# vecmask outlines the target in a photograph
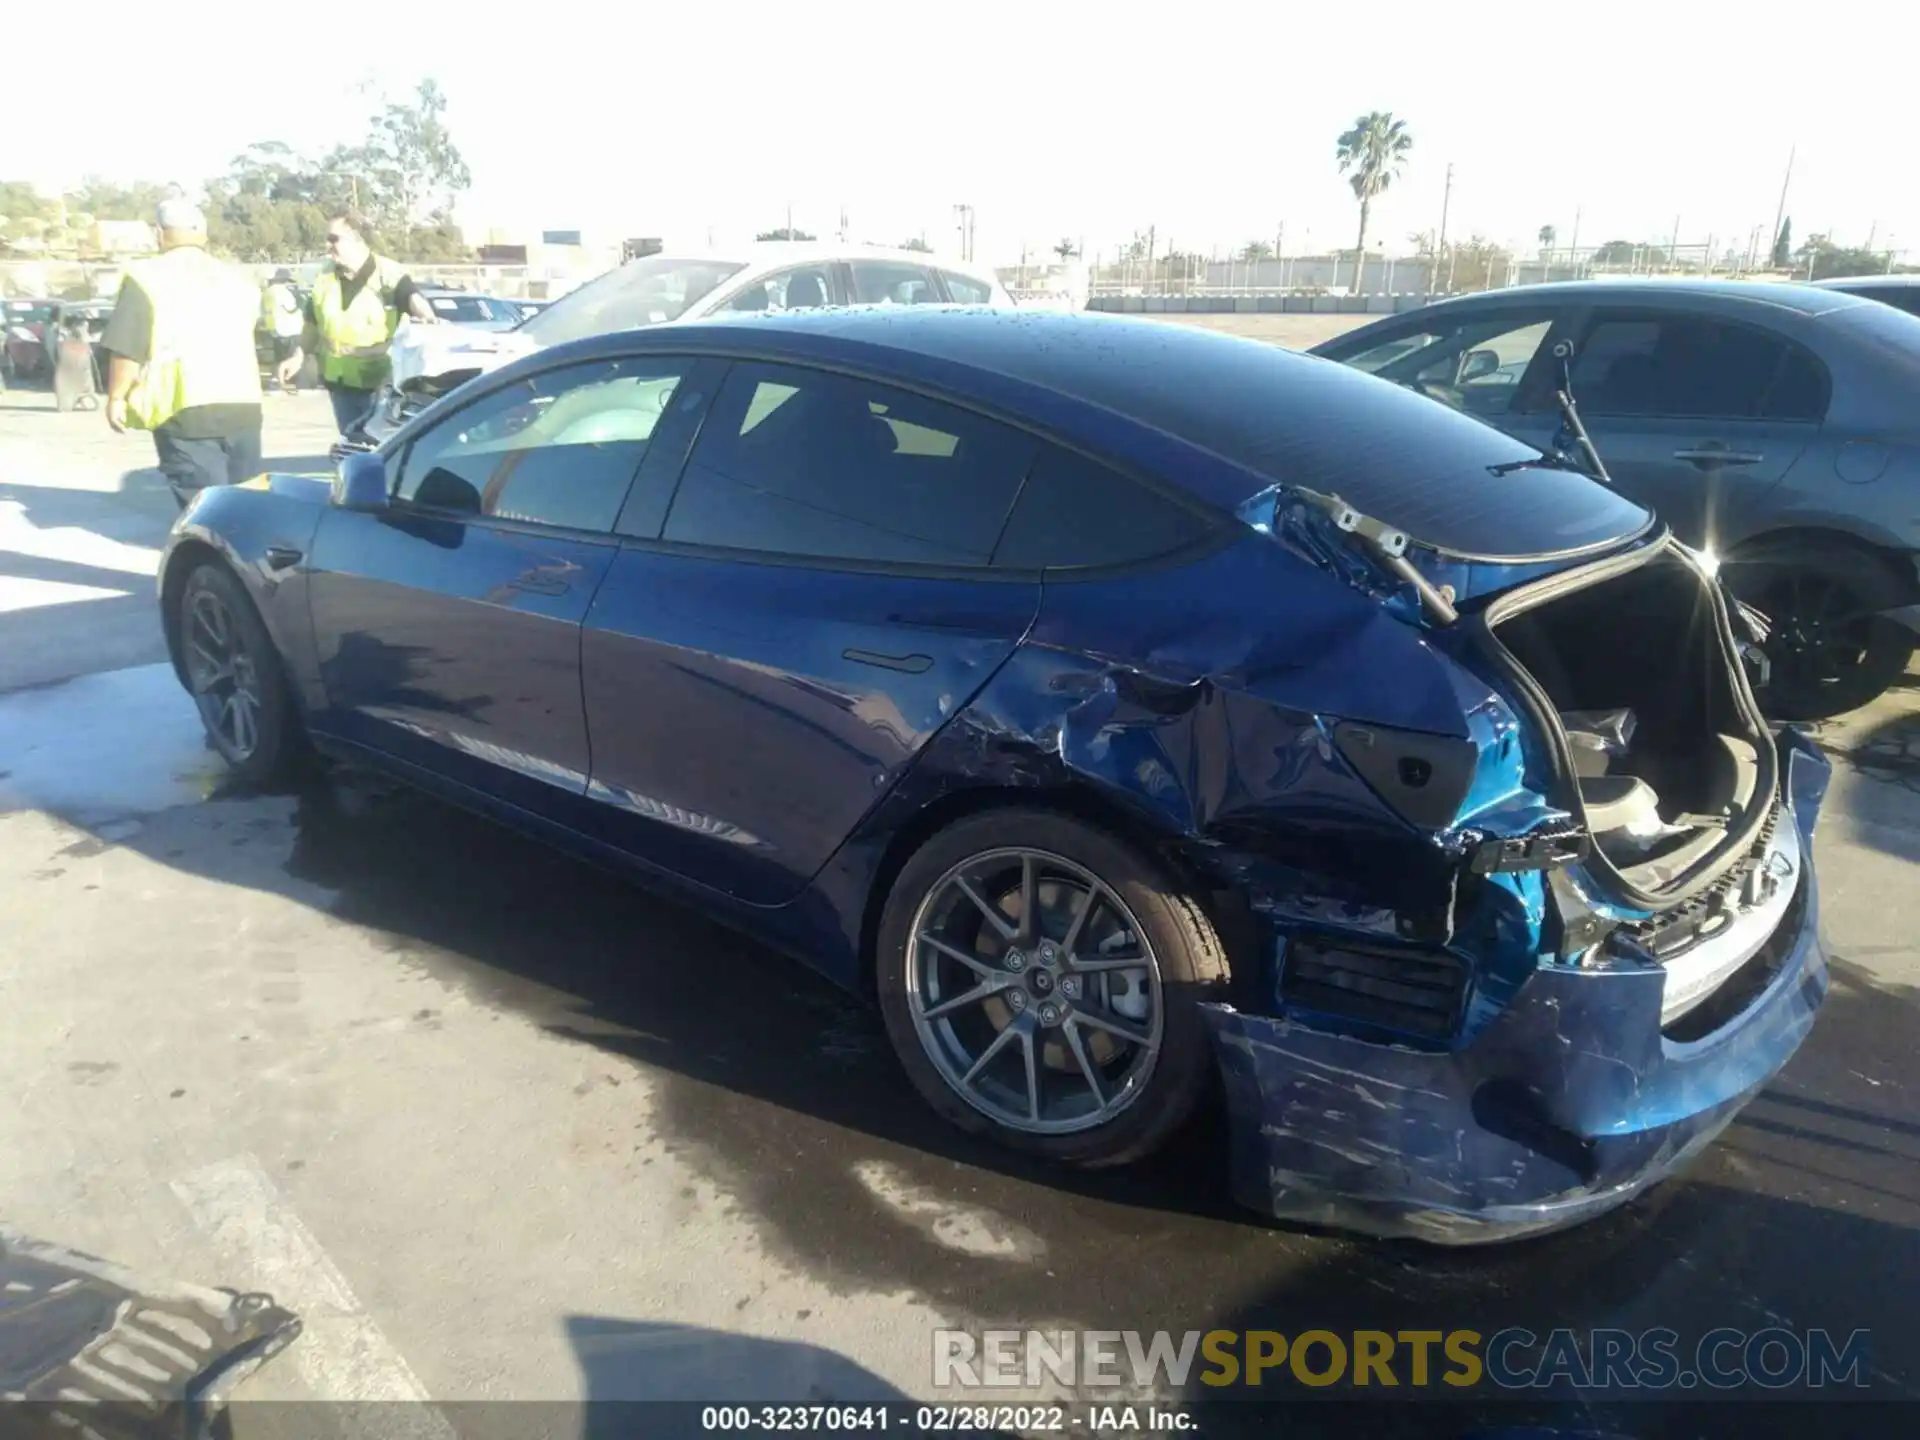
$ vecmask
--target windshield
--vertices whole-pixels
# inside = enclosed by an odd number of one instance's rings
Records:
[[[745,268],[743,263],[655,256],[638,259],[604,274],[530,317],[518,328],[543,346],[676,320],[723,281]]]

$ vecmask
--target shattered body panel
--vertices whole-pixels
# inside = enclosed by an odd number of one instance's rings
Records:
[[[1679,1041],[1660,1033],[1663,972],[1651,965],[1588,969],[1543,962],[1486,1030],[1463,1049],[1435,1053],[1318,1030],[1289,1020],[1212,1005],[1209,1016],[1235,1122],[1232,1134],[1234,1191],[1242,1202],[1284,1219],[1449,1244],[1504,1240],[1568,1226],[1622,1203],[1671,1173],[1712,1140],[1791,1057],[1810,1028],[1828,986],[1810,844],[1831,766],[1810,743],[1790,731],[1781,741],[1793,822],[1802,840],[1798,895],[1767,959],[1774,972],[1745,1008],[1700,1040]]]

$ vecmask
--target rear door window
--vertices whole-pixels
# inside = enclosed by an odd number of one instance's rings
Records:
[[[1823,365],[1796,342],[1752,326],[1726,322],[1708,316],[1668,313],[1641,313],[1597,316],[1578,347],[1571,374],[1574,396],[1582,412],[1597,417],[1626,417],[1814,421],[1823,417],[1829,384]]]
[[[1021,433],[956,407],[869,381],[789,366],[736,364],[707,415],[665,522],[663,540],[693,545],[866,564],[988,565],[1033,454],[1033,442]]]
[[[810,265],[778,272],[748,284],[726,306],[727,310],[739,312],[777,312],[793,309],[815,308],[840,303],[832,266]]]
[[[940,275],[953,302],[966,305],[982,305],[990,303],[992,296],[992,288],[980,280],[946,271],[941,271]]]
[[[938,303],[940,299],[929,272],[919,266],[898,262],[854,259],[850,264],[853,292],[853,303],[865,305]]]
[[[1014,569],[1063,569],[1115,566],[1143,561],[1195,543],[1217,527],[1215,522],[1191,505],[1165,496],[1101,463],[1051,445],[1043,445],[992,559],[996,567]]]
[[[1349,354],[1331,346],[1326,353],[1350,366],[1403,385],[1477,416],[1501,416],[1513,409],[1522,384],[1552,329],[1554,317],[1549,311],[1518,311],[1503,306],[1498,312],[1435,318],[1437,323],[1408,330]]]

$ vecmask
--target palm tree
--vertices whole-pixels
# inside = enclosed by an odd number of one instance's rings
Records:
[[[1076,257],[1079,252],[1076,244],[1071,238],[1062,238],[1053,248],[1055,254],[1062,262]]]
[[[1353,127],[1338,137],[1336,157],[1340,173],[1349,175],[1350,185],[1359,203],[1360,215],[1352,293],[1359,293],[1364,265],[1366,236],[1372,202],[1400,173],[1414,142],[1404,122],[1395,119],[1390,112],[1375,112],[1359,117]]]
[[[1543,252],[1543,257],[1549,257],[1557,239],[1557,230],[1555,226],[1549,224],[1541,227],[1537,237]]]
[[[1273,248],[1271,244],[1262,240],[1254,240],[1247,243],[1241,250],[1238,258],[1249,263],[1256,263],[1272,258]]]

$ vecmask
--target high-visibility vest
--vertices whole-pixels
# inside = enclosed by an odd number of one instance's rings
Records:
[[[197,246],[181,246],[128,266],[127,282],[143,291],[152,312],[151,354],[128,398],[128,422],[138,429],[155,430],[185,409],[216,404],[260,404],[263,395],[254,341],[257,296],[252,281],[240,271],[217,260]]]
[[[311,299],[320,340],[322,381],[362,390],[376,389],[389,374],[388,347],[401,319],[394,303],[394,292],[405,271],[394,261],[375,256],[375,272],[355,295],[351,304],[343,304],[343,286],[337,267],[326,267],[316,282]]]

